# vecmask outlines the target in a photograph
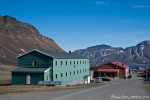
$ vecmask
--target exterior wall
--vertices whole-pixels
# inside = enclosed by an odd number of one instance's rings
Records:
[[[44,74],[44,81],[52,81],[52,74],[51,76],[52,71],[53,70],[49,69],[45,71]]]
[[[31,85],[38,85],[39,80],[40,81],[43,81],[44,79],[44,73],[31,73],[30,75],[31,79],[30,77]]]
[[[129,74],[129,68],[127,69],[125,69],[126,78]]]
[[[16,73],[12,72],[11,83],[13,85],[25,85],[26,83],[26,73]]]
[[[86,75],[89,75],[89,59],[54,59],[53,62],[53,81],[58,81],[67,82],[81,78],[82,78]],[[61,77],[61,72],[63,75],[63,77]],[[57,64],[56,66],[56,62],[57,60]],[[67,60],[67,64],[66,66],[66,62]],[[81,60],[81,65],[80,63]],[[63,64],[60,63],[62,62]],[[67,72],[67,77],[66,75]],[[71,61],[71,65],[70,63]],[[75,65],[74,63],[75,61]],[[80,72],[81,70],[81,74]],[[75,71],[75,75],[74,73]],[[71,72],[71,76],[70,74]],[[57,74],[57,78],[56,76]]]
[[[38,52],[34,51],[32,52],[31,52],[25,55],[18,58],[18,66],[21,67],[25,67],[34,68],[32,67],[37,68],[48,68],[52,66],[52,61],[53,59],[52,58]],[[37,61],[37,66],[33,66],[32,63],[33,61]]]
[[[37,85],[38,83],[38,81],[43,81],[44,79],[44,74],[42,73],[18,73],[12,72],[12,78],[11,82],[12,80],[12,85],[26,85],[26,78],[27,74],[30,74],[30,84],[33,85]]]

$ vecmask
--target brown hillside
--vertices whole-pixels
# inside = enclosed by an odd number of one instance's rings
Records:
[[[35,49],[46,50],[53,51],[57,51],[64,52],[64,50],[57,45],[53,40],[40,34],[37,29],[33,26],[27,23],[25,23],[18,21],[14,18],[9,16],[0,16],[0,65],[10,65],[17,64],[17,60],[16,57],[20,55],[18,54],[22,54],[30,50]]]

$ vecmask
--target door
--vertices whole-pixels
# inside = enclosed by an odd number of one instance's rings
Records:
[[[27,74],[26,79],[26,84],[28,84],[29,86],[30,82],[30,74]]]

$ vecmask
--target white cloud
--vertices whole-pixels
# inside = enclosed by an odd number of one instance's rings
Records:
[[[101,2],[95,1],[96,4],[101,5],[107,5],[109,3],[107,2]]]
[[[131,6],[134,8],[150,8],[150,6],[145,6],[140,5],[136,6]]]

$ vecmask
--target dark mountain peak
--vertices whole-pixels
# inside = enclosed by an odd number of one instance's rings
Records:
[[[41,36],[41,35],[35,27],[27,23],[19,22],[21,21],[16,20],[16,18],[6,15],[7,16],[1,16],[0,19],[0,33],[5,34],[11,35],[9,34],[24,36],[22,37],[26,37],[37,36],[35,35]]]
[[[14,64],[18,63],[15,61],[17,60],[16,57],[17,56],[30,50],[35,49],[43,50],[56,51],[60,51],[64,52],[64,50],[63,50],[55,43],[53,39],[46,37],[40,34],[37,29],[33,26],[27,23],[22,22],[17,20],[16,18],[7,15],[5,16],[0,16],[0,64]]]
[[[4,23],[4,24],[17,23],[19,21],[15,20],[17,19],[8,15],[4,15],[6,16],[0,16],[0,21]]]
[[[90,63],[93,65],[99,64],[103,64],[107,62],[114,61],[121,61],[121,62],[129,64],[130,63],[143,63],[147,58],[147,60],[149,59],[150,61],[150,40],[146,40],[141,42],[135,46],[127,47],[125,49],[121,47],[112,47],[104,44],[100,45],[92,46],[82,50],[78,51],[79,50],[74,51],[74,53],[88,57],[90,59]]]
[[[111,48],[111,46],[103,44],[99,45],[97,45],[89,47],[87,48]]]

